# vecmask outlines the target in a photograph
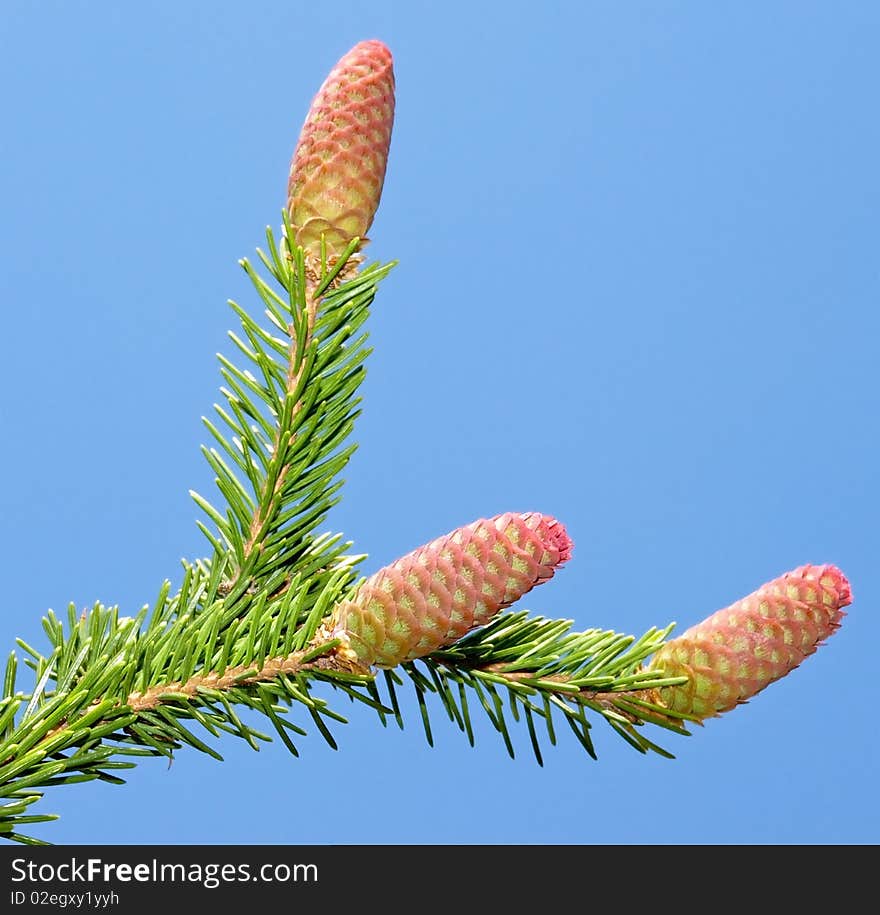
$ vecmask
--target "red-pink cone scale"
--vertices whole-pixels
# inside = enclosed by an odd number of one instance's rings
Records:
[[[851,602],[851,587],[842,572],[833,565],[804,565],[764,585],[750,595],[717,612],[664,645],[652,659],[651,666],[661,668],[669,676],[688,676],[684,685],[660,688],[660,701],[672,710],[694,715],[701,719],[718,715],[747,700],[794,669],[838,629],[844,614],[842,608]]]
[[[355,236],[364,239],[378,207],[384,182],[395,108],[395,85],[391,52],[381,41],[361,41],[339,60],[315,96],[305,121],[292,159],[288,187],[288,209],[295,239],[312,256],[320,256],[322,234],[330,257],[338,255]]]
[[[552,517],[536,513],[507,513],[488,519],[478,520],[419,548],[377,572],[362,584],[352,599],[336,606],[328,627],[332,637],[340,638],[359,666],[389,668],[430,653],[455,642],[476,626],[482,625],[533,588],[553,576],[555,569],[570,558],[572,544],[563,525]]]

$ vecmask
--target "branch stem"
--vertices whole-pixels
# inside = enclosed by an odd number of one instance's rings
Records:
[[[321,654],[315,658],[316,645],[306,650],[295,652],[288,656],[268,659],[258,670],[252,665],[240,665],[227,668],[223,675],[213,673],[195,675],[184,683],[172,683],[155,686],[143,692],[133,693],[124,702],[133,712],[138,713],[157,708],[170,693],[177,697],[194,697],[200,689],[225,690],[270,681],[283,674],[295,674],[314,669],[350,672],[350,667],[332,654]]]
[[[257,510],[251,523],[249,537],[244,546],[244,568],[254,550],[258,549],[266,522],[277,510],[277,506],[290,466],[286,456],[287,448],[281,448],[282,439],[288,431],[279,424],[275,428],[272,464],[281,464],[276,474],[271,466],[266,476],[266,485],[272,485],[271,495],[267,500],[265,491],[258,493],[257,504],[262,507]],[[306,281],[305,295],[306,307],[306,330],[303,339],[298,339],[292,322],[288,327],[291,344],[287,372],[286,391],[289,398],[297,390],[306,366],[305,355],[312,342],[320,299],[315,293],[318,284],[316,279],[310,275]],[[292,407],[290,416],[293,420],[303,408],[302,396]],[[295,434],[289,437],[288,447],[295,441]],[[235,590],[237,579],[229,590]]]

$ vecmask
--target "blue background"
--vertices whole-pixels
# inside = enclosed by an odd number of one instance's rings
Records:
[[[335,753],[313,734],[295,760],[276,742],[257,753],[228,738],[222,765],[192,750],[141,765],[123,788],[92,784],[53,790],[42,806],[63,818],[33,831],[59,843],[873,843],[880,840],[875,662],[878,633],[878,305],[880,5],[871,2],[641,3],[176,3],[162,3],[6,2],[1,33],[0,295],[3,329],[0,646],[21,637],[43,646],[40,614],[103,600],[130,614],[153,599],[164,577],[180,581],[180,559],[207,553],[188,488],[213,495],[212,476],[197,450],[220,383],[214,352],[231,352],[229,296],[258,309],[236,260],[262,244],[264,225],[279,222],[291,152],[311,98],[335,61],[361,38],[382,38],[395,54],[397,113],[386,185],[368,254],[401,261],[381,290],[369,323],[373,345],[356,453],[333,524],[370,555],[364,573],[461,524],[506,510],[539,510],[562,518],[575,541],[574,561],[522,604],[538,613],[636,634],[675,619],[680,630],[802,562],[837,562],[851,578],[855,599],[841,630],[802,667],[743,707],[684,738],[653,731],[677,759],[640,756],[597,721],[595,763],[566,734],[538,768],[522,731],[515,762],[483,721],[473,750],[437,707],[432,751],[408,702],[406,731],[383,730],[368,709],[352,708]]]

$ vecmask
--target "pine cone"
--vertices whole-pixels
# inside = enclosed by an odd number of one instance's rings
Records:
[[[322,234],[325,238],[328,255],[337,256],[355,236],[364,240],[378,207],[383,186],[392,129],[395,103],[392,55],[382,41],[370,40],[359,43],[338,61],[313,100],[292,159],[288,188],[288,209],[296,243],[313,256],[320,256]]]
[[[836,631],[845,615],[841,608],[851,603],[851,587],[842,572],[833,565],[805,565],[764,585],[750,595],[719,611],[664,645],[652,659],[651,666],[660,668],[670,676],[688,676],[688,683],[659,689],[660,699],[670,709],[694,715],[701,719],[716,716],[747,700],[794,669]]]
[[[358,666],[389,668],[431,653],[456,641],[473,628],[491,621],[494,615],[552,576],[556,568],[570,558],[572,545],[563,525],[554,518],[536,513],[506,513],[487,520],[479,520],[426,544],[375,573],[361,585],[353,599],[337,605],[329,624],[330,636],[341,638],[356,657]]]

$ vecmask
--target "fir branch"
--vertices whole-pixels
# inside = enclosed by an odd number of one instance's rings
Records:
[[[663,645],[673,627],[648,630],[641,638],[595,629],[571,633],[571,620],[552,620],[519,611],[502,615],[486,626],[473,631],[451,647],[384,672],[385,690],[399,726],[404,727],[395,689],[403,684],[403,674],[412,681],[428,742],[433,742],[427,696],[434,694],[451,721],[474,743],[469,696],[475,697],[494,728],[498,731],[512,757],[514,744],[509,731],[509,717],[526,726],[536,761],[543,764],[535,720],[543,720],[550,745],[557,743],[552,712],[563,715],[591,756],[598,758],[589,735],[590,724],[584,714],[587,709],[603,718],[640,752],[652,751],[671,758],[671,754],[646,737],[639,729],[649,723],[683,736],[689,734],[684,723],[695,716],[672,712],[659,701],[658,689],[683,682],[680,677],[666,677],[660,668],[645,668],[644,661]],[[497,690],[502,688],[508,697],[507,712]]]
[[[268,736],[243,723],[236,709],[246,706],[266,717],[290,751],[299,753],[291,737],[306,731],[285,718],[291,704],[304,707],[317,730],[332,747],[337,746],[326,720],[346,720],[312,692],[312,684],[324,682],[375,712],[383,722],[390,716],[404,724],[395,689],[407,677],[413,683],[427,739],[433,741],[428,698],[437,697],[451,721],[474,741],[469,697],[477,699],[513,754],[507,714],[514,713],[525,723],[536,758],[542,760],[536,721],[543,721],[551,744],[556,743],[552,713],[561,714],[591,755],[595,755],[584,710],[596,710],[640,750],[659,749],[634,729],[645,721],[685,732],[651,703],[652,690],[669,680],[658,671],[640,671],[640,662],[660,644],[668,631],[651,631],[639,640],[594,630],[571,634],[569,622],[530,617],[525,612],[505,614],[448,649],[383,674],[388,698],[383,700],[375,672],[352,667],[337,640],[325,638],[320,623],[350,590],[347,571],[337,572],[314,602],[306,601],[307,585],[299,580],[279,598],[261,597],[219,637],[225,608],[216,573],[209,566],[188,565],[180,592],[172,597],[164,585],[152,609],[146,607],[133,619],[99,604],[78,616],[71,606],[65,625],[51,613],[44,619],[52,650],[46,655],[29,648],[37,683],[29,695],[15,691],[15,676],[7,677],[0,713],[8,721],[0,747],[0,796],[16,799],[0,824],[3,834],[22,842],[25,812],[47,786],[96,779],[120,783],[113,771],[131,766],[142,755],[170,757],[184,745],[221,759],[220,754],[187,725],[194,722],[212,738],[228,732],[257,748]],[[497,689],[508,692],[510,712],[506,712]],[[29,714],[8,726],[24,704]]]
[[[267,252],[257,250],[272,279],[264,279],[246,258],[241,263],[263,304],[271,327],[262,327],[238,303],[230,303],[240,321],[242,334],[230,336],[251,368],[241,369],[226,357],[220,357],[227,406],[215,410],[232,437],[208,419],[203,420],[217,446],[203,449],[227,506],[220,509],[195,492],[192,496],[215,526],[215,531],[201,525],[213,547],[213,563],[226,563],[221,592],[228,599],[224,627],[244,612],[254,594],[266,585],[274,590],[286,588],[291,570],[328,574],[340,568],[351,568],[362,558],[345,554],[351,545],[327,534],[319,538],[315,532],[338,499],[339,477],[355,448],[344,443],[359,412],[357,390],[364,376],[363,362],[369,352],[362,328],[378,285],[393,265],[360,267],[357,238],[330,264],[324,257],[318,270],[300,248],[289,249],[286,240],[293,232],[285,213],[284,236],[279,243],[267,228]]]
[[[259,545],[268,520],[277,510],[285,479],[292,468],[286,445],[294,445],[295,439],[294,422],[304,407],[305,399],[299,394],[307,388],[305,382],[310,366],[305,357],[312,345],[319,302],[316,293],[317,282],[292,282],[293,278],[288,270],[286,289],[289,295],[290,321],[286,330],[290,340],[284,388],[280,395],[285,399],[279,414],[289,422],[275,426],[269,450],[272,456],[266,469],[266,474],[256,492],[258,507],[250,524],[249,535],[243,547],[243,562],[247,562],[251,554]],[[250,351],[233,336],[240,349],[263,370],[267,384],[263,391],[269,391],[278,378],[271,372],[275,365],[268,351],[263,348],[258,340],[265,336],[247,320],[247,315],[240,311],[243,327],[253,347]],[[304,262],[300,258],[296,276],[303,277],[305,272]],[[248,263],[244,260],[241,265],[256,279]],[[274,246],[274,240],[269,237],[269,243]],[[270,346],[274,341],[269,336]]]

